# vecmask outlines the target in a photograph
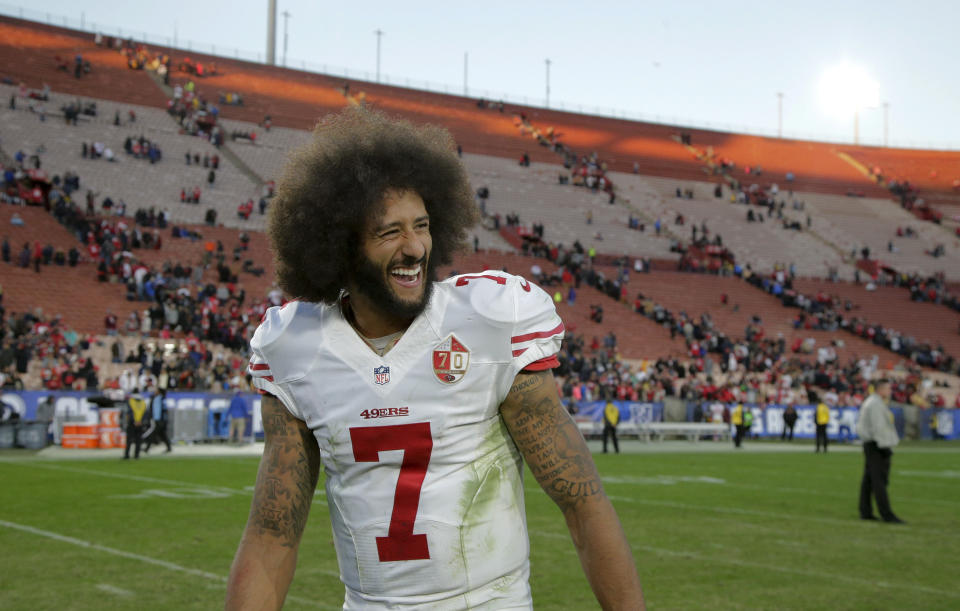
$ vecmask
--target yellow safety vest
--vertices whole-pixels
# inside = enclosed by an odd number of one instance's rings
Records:
[[[140,425],[146,412],[147,406],[146,401],[142,399],[130,398],[128,401],[133,417],[134,425]]]
[[[825,425],[829,423],[830,417],[830,412],[829,408],[826,404],[821,402],[817,405],[816,412],[816,425]]]
[[[733,425],[739,426],[743,424],[743,404],[738,404],[733,411],[731,415],[731,421]]]
[[[609,401],[606,405],[604,413],[605,415],[605,419],[613,426],[617,426],[619,422],[620,414],[619,408],[614,404]]]

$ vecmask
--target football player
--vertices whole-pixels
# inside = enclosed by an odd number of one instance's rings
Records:
[[[294,574],[299,544],[322,466],[346,609],[466,608],[531,609],[522,461],[562,511],[588,581],[603,609],[638,609],[645,605],[632,554],[582,436],[560,401],[552,373],[565,329],[548,294],[522,278],[499,272],[470,273],[435,282],[436,267],[450,263],[477,217],[471,189],[449,133],[438,127],[416,127],[369,110],[350,109],[319,124],[310,143],[292,157],[272,205],[268,231],[276,257],[279,283],[294,300],[267,311],[251,342],[250,374],[263,395],[262,414],[266,441],[249,518],[231,570],[226,601],[228,609],[273,609],[281,607]]]

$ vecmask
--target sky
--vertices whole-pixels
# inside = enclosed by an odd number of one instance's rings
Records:
[[[674,0],[667,2],[551,2],[374,0],[339,2],[277,0],[278,12],[289,11],[287,65],[369,80],[377,78],[377,30],[381,30],[380,79],[391,84],[430,84],[430,89],[464,94],[465,76],[468,95],[544,106],[549,58],[549,107],[745,133],[778,135],[778,93],[782,93],[782,134],[787,137],[844,142],[854,142],[853,106],[839,103],[856,94],[861,101],[858,133],[861,144],[883,145],[885,116],[890,146],[960,149],[960,89],[956,61],[960,54],[957,32],[960,2],[936,0],[894,1],[890,0],[781,2]],[[0,1],[0,13],[51,22],[85,26],[164,43],[176,40],[179,46],[251,59],[265,58],[268,0],[128,2],[97,0]],[[284,58],[284,17],[277,16],[277,64]],[[845,92],[861,81],[870,92]]]

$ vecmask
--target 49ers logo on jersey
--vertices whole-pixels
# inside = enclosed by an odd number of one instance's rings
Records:
[[[361,412],[360,416],[365,419],[378,418],[405,416],[409,416],[409,406],[374,409],[366,409]]]
[[[435,347],[432,356],[433,367],[435,375],[440,382],[447,384],[453,384],[459,381],[465,374],[468,368],[470,355],[468,348],[452,334]]]

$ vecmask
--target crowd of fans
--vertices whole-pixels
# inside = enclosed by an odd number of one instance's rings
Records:
[[[121,340],[115,333],[106,335],[80,334],[64,324],[60,315],[47,316],[40,307],[31,312],[6,314],[0,299],[0,386],[5,390],[41,389],[48,390],[80,390],[95,391],[117,387],[131,393],[134,388],[166,388],[172,390],[218,391],[235,386],[245,386],[246,353],[202,340],[191,334],[178,338],[152,338],[126,324],[122,332],[129,339]],[[125,352],[124,344],[131,346],[137,346]]]
[[[633,302],[633,309],[686,342],[686,353],[631,367],[618,359],[614,334],[586,343],[583,336],[569,332],[565,338],[558,371],[564,397],[576,400],[616,399],[653,401],[669,396],[690,401],[744,401],[753,403],[804,404],[823,396],[834,405],[857,405],[866,395],[869,382],[878,366],[878,358],[853,358],[843,362],[836,356],[841,340],[817,348],[814,338],[797,339],[789,345],[781,333],[771,338],[765,333],[762,318],[754,316],[740,337],[732,337],[717,329],[708,311],[696,316],[683,311],[674,312],[639,292]],[[769,278],[737,265],[736,273],[748,282],[780,297],[784,305],[801,309],[793,322],[795,329],[831,331],[843,330],[862,335],[920,365],[955,372],[955,362],[935,349],[931,350],[882,327],[865,325],[849,314],[856,306],[819,294],[808,298],[792,289],[791,276],[782,265]],[[546,287],[560,285],[554,300],[560,301],[564,290],[587,284],[617,301],[626,302],[629,271],[625,261],[620,261],[611,278],[595,268],[581,250],[552,247],[535,252],[559,265],[555,273],[534,278]],[[932,392],[932,383],[917,366],[901,364],[908,374],[894,386],[895,400],[923,406],[943,406],[943,395]],[[591,307],[591,321],[602,323],[603,306],[595,303]],[[725,294],[721,299],[721,307],[728,304]]]

